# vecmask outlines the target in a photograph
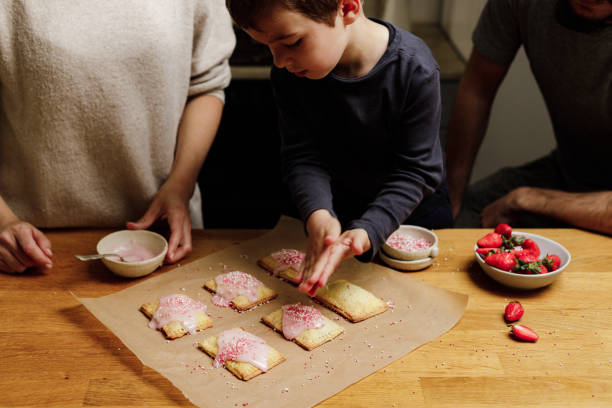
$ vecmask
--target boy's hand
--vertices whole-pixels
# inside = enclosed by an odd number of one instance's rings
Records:
[[[299,290],[314,296],[318,288],[324,286],[327,282],[330,276],[335,272],[342,261],[355,255],[359,255],[370,249],[371,245],[366,231],[362,229],[354,229],[345,232],[336,239],[329,236],[324,239],[324,248],[311,266],[309,270],[304,269],[304,273],[302,279]]]
[[[191,221],[189,211],[189,199],[188,194],[180,191],[176,191],[166,183],[159,191],[146,212],[138,221],[125,223],[128,229],[147,229],[158,219],[167,220],[171,231],[168,244],[168,251],[165,260],[166,263],[175,263],[190,253],[192,249],[191,228]]]
[[[306,229],[309,239],[309,243],[302,266],[297,277],[297,282],[304,282],[309,279],[312,273],[315,262],[319,259],[320,255],[325,248],[325,239],[327,238],[335,240],[340,236],[341,228],[339,221],[335,218],[326,210],[321,209],[313,212],[306,221]],[[302,286],[299,286],[301,291]]]
[[[31,267],[41,267],[52,268],[52,260],[51,243],[42,232],[29,223],[15,219],[1,226],[0,227],[0,271],[8,273],[20,273]]]

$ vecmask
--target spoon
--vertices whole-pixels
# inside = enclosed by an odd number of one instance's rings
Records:
[[[121,262],[128,262],[122,256],[115,253],[109,253],[105,254],[101,254],[83,255],[74,255],[76,258],[82,261],[86,261],[93,260],[101,259],[107,257],[117,257],[119,258]]]

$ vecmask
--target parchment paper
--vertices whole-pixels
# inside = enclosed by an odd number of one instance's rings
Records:
[[[328,398],[354,383],[400,358],[416,348],[435,339],[450,329],[460,320],[467,303],[467,296],[438,288],[394,270],[374,264],[363,264],[353,259],[345,261],[330,280],[344,278],[367,289],[395,306],[385,313],[356,324],[351,323],[321,305],[317,305],[324,315],[341,325],[346,330],[341,336],[310,352],[289,341],[260,322],[261,318],[284,304],[300,302],[313,305],[309,297],[288,283],[272,276],[257,266],[256,260],[282,248],[306,249],[307,241],[300,221],[283,216],[273,231],[259,238],[241,243],[111,295],[99,298],[80,298],[81,303],[116,335],[144,364],[156,370],[171,381],[193,403],[201,407],[309,407]],[[213,368],[211,359],[195,346],[203,338],[234,327],[241,327],[264,339],[286,357],[286,361],[248,382],[241,381],[223,368]],[[166,340],[161,332],[148,328],[148,319],[138,310],[142,304],[173,293],[183,293],[206,304],[215,327],[171,341]],[[217,274],[236,269],[250,273],[280,294],[269,303],[243,313],[213,305],[211,301],[212,295],[202,287],[205,281],[214,278]]]

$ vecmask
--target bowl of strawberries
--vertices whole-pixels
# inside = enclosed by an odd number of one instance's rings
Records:
[[[474,247],[475,258],[485,273],[493,279],[507,286],[522,289],[537,289],[551,284],[557,279],[570,262],[571,256],[568,250],[557,242],[537,234],[515,231],[507,224],[499,224],[493,232],[487,234],[478,240]]]

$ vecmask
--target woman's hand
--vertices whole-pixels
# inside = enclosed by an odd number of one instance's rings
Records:
[[[147,229],[157,220],[167,220],[170,228],[170,236],[168,244],[168,251],[165,260],[166,263],[175,263],[190,253],[192,249],[191,222],[189,207],[189,200],[190,194],[178,188],[175,188],[167,182],[159,190],[145,214],[137,222],[128,222],[126,225],[128,229]]]
[[[0,226],[0,271],[8,273],[20,273],[29,268],[38,267],[52,268],[52,258],[51,244],[44,234],[32,225],[16,218]]]

